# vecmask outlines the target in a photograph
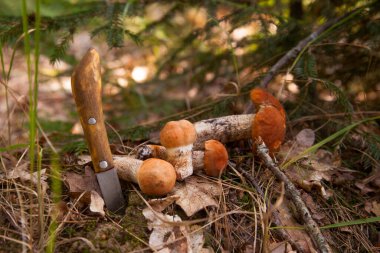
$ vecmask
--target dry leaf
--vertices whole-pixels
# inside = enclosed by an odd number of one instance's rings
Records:
[[[85,166],[85,173],[86,174],[82,175],[72,172],[68,172],[63,175],[64,181],[65,185],[66,184],[70,191],[70,193],[76,195],[76,197],[86,191],[91,191],[93,190],[97,192],[101,195],[101,192],[94,172],[89,166]]]
[[[306,253],[311,253],[318,252],[313,248],[313,244],[311,239],[305,230],[293,229],[287,229],[286,231],[293,240],[293,241],[297,242],[304,251]],[[302,227],[293,217],[289,208],[287,207],[286,202],[283,202],[279,208],[278,207],[280,221],[281,221],[282,226],[287,227]]]
[[[42,193],[46,193],[46,191],[49,187],[46,181],[47,179],[46,173],[46,169],[42,169],[39,173],[40,173],[40,178],[38,181],[38,173],[37,171],[31,174],[29,170],[29,163],[25,163],[15,168],[11,171],[5,176],[9,179],[19,179],[22,181],[31,182],[36,186],[40,184],[42,189]]]
[[[365,194],[371,193],[376,191],[376,189],[370,186],[369,185],[362,182],[357,182],[356,181],[355,186],[360,189],[362,195],[367,195]]]
[[[103,198],[95,191],[91,191],[91,198],[89,208],[92,213],[96,213],[102,215],[100,216],[105,216],[104,207],[105,204]]]
[[[222,192],[221,186],[214,182],[208,180],[201,177],[192,176],[187,178],[184,182],[177,183],[177,184],[171,194],[179,196],[179,200],[176,200],[176,204],[180,206],[185,212],[187,216],[191,216],[200,210],[210,206],[218,207],[218,203],[214,197],[216,196],[220,196]]]
[[[179,197],[178,195],[173,195],[164,198],[158,199],[152,199],[148,201],[148,202],[153,209],[158,212],[161,212],[166,208],[180,198]]]
[[[91,156],[89,155],[79,155],[77,158],[77,164],[81,166],[87,164],[92,161]]]
[[[308,148],[312,146],[314,144],[315,138],[315,134],[313,130],[311,129],[302,129],[296,136],[296,141],[299,145],[305,147],[303,148]]]
[[[286,160],[289,160],[303,152],[305,150],[313,145],[315,140],[315,135],[313,130],[311,129],[302,129],[296,136],[294,140],[291,140],[286,142],[282,145],[278,154],[279,158]],[[306,158],[309,155],[305,155]]]
[[[372,213],[376,215],[376,216],[380,216],[380,203],[377,202],[377,201],[374,201],[370,202],[366,202],[365,205],[365,209],[368,213]]]
[[[97,182],[95,174],[89,166],[85,166],[85,175],[80,175],[76,173],[70,172],[65,173],[63,177],[65,183],[69,189],[69,193],[71,197],[76,198],[80,197],[79,202],[89,205],[90,211],[96,214],[105,215],[103,208],[104,208],[104,200],[102,199],[99,186]]]
[[[148,208],[144,208],[143,213],[144,217],[148,220],[148,229],[152,230],[149,240],[149,246],[155,250],[161,253],[166,252],[174,253],[175,252],[181,253],[185,252],[189,253],[196,252],[200,252],[203,246],[204,242],[204,238],[203,234],[201,230],[195,232],[191,232],[191,229],[187,226],[181,225],[177,225],[176,222],[180,222],[182,221],[180,217],[176,215],[175,216],[165,215],[159,212],[155,212]],[[200,227],[196,227],[197,230]]]

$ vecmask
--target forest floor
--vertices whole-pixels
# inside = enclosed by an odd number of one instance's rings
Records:
[[[268,163],[252,152],[254,143],[248,139],[225,144],[229,154],[229,163],[221,178],[213,178],[200,173],[176,184],[176,188],[166,198],[156,199],[142,194],[136,185],[121,180],[123,192],[129,204],[123,214],[113,214],[104,208],[89,157],[71,90],[71,76],[74,66],[62,61],[52,66],[47,56],[41,55],[39,64],[40,78],[38,100],[38,171],[29,172],[28,145],[28,85],[27,67],[22,51],[17,49],[7,91],[1,85],[0,104],[1,133],[0,210],[0,252],[20,252],[24,250],[41,250],[53,245],[56,252],[142,252],[146,251],[171,252],[220,252],[291,252],[295,243],[305,252],[317,252],[315,239],[303,226],[304,215],[300,214],[288,190],[268,168]],[[292,74],[280,73],[269,83],[268,91],[277,96],[284,105],[288,116],[286,138],[275,158],[276,163],[296,187],[312,218],[320,228],[327,243],[335,252],[375,252],[380,250],[380,159],[379,103],[380,93],[379,84],[372,90],[359,92],[348,101],[355,106],[353,113],[327,110],[337,104],[336,96],[324,88],[316,91],[320,104],[307,103],[300,112],[298,105],[288,106],[302,96]],[[174,69],[180,76],[153,81],[152,61],[148,50],[132,44],[121,49],[109,49],[105,43],[91,40],[88,32],[77,33],[68,52],[78,62],[90,47],[96,48],[100,55],[102,70],[104,112],[113,155],[135,155],[139,146],[148,143],[158,144],[159,131],[167,120],[183,118],[193,121],[226,115],[222,109],[214,107],[214,102],[222,103],[224,97],[235,100],[226,105],[228,114],[242,114],[250,104],[247,94],[239,94],[239,85],[225,77],[215,78],[210,76],[213,82],[201,88],[185,81],[192,73],[181,73],[181,65],[187,65],[186,58]],[[5,67],[9,67],[12,52],[10,48],[4,48]],[[240,73],[242,80],[251,78],[259,73]],[[327,54],[319,58],[320,66],[331,60]],[[282,232],[289,236],[285,239]]]

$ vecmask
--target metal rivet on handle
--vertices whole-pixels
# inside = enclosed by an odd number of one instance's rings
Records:
[[[101,161],[100,160],[99,165],[101,169],[105,169],[109,166],[108,165],[107,161]]]
[[[96,124],[96,119],[92,117],[88,119],[88,124],[92,125]]]

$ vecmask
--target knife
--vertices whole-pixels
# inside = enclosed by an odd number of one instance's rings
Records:
[[[72,90],[77,109],[84,132],[86,141],[88,145],[93,165],[103,198],[108,209],[113,212],[122,211],[125,203],[116,169],[114,167],[113,160],[109,144],[103,116],[101,92],[101,76],[99,55],[95,49],[91,48],[86,53],[80,63],[76,66],[72,75],[71,82]]]

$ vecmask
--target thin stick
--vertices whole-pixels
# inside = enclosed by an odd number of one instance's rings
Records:
[[[238,166],[234,168],[245,177],[250,184],[250,185],[254,187],[257,192],[260,196],[260,197],[264,199],[265,195],[262,189],[257,182],[253,176]],[[303,248],[289,236],[289,234],[283,229],[278,229],[274,231],[280,238],[288,242],[297,252],[302,253],[304,252]],[[273,222],[275,226],[282,226],[281,220],[280,220],[278,211],[277,210],[273,210],[272,212],[272,216]]]
[[[260,139],[256,141],[257,147],[257,153],[264,163],[272,172],[276,177],[278,179],[284,182],[287,196],[292,200],[296,207],[297,211],[301,216],[304,222],[305,227],[318,251],[324,253],[328,253],[332,252],[331,248],[327,243],[316,222],[312,218],[311,214],[302,199],[300,193],[294,185],[282,171],[278,167],[271,157],[270,157],[268,149],[263,141]]]

